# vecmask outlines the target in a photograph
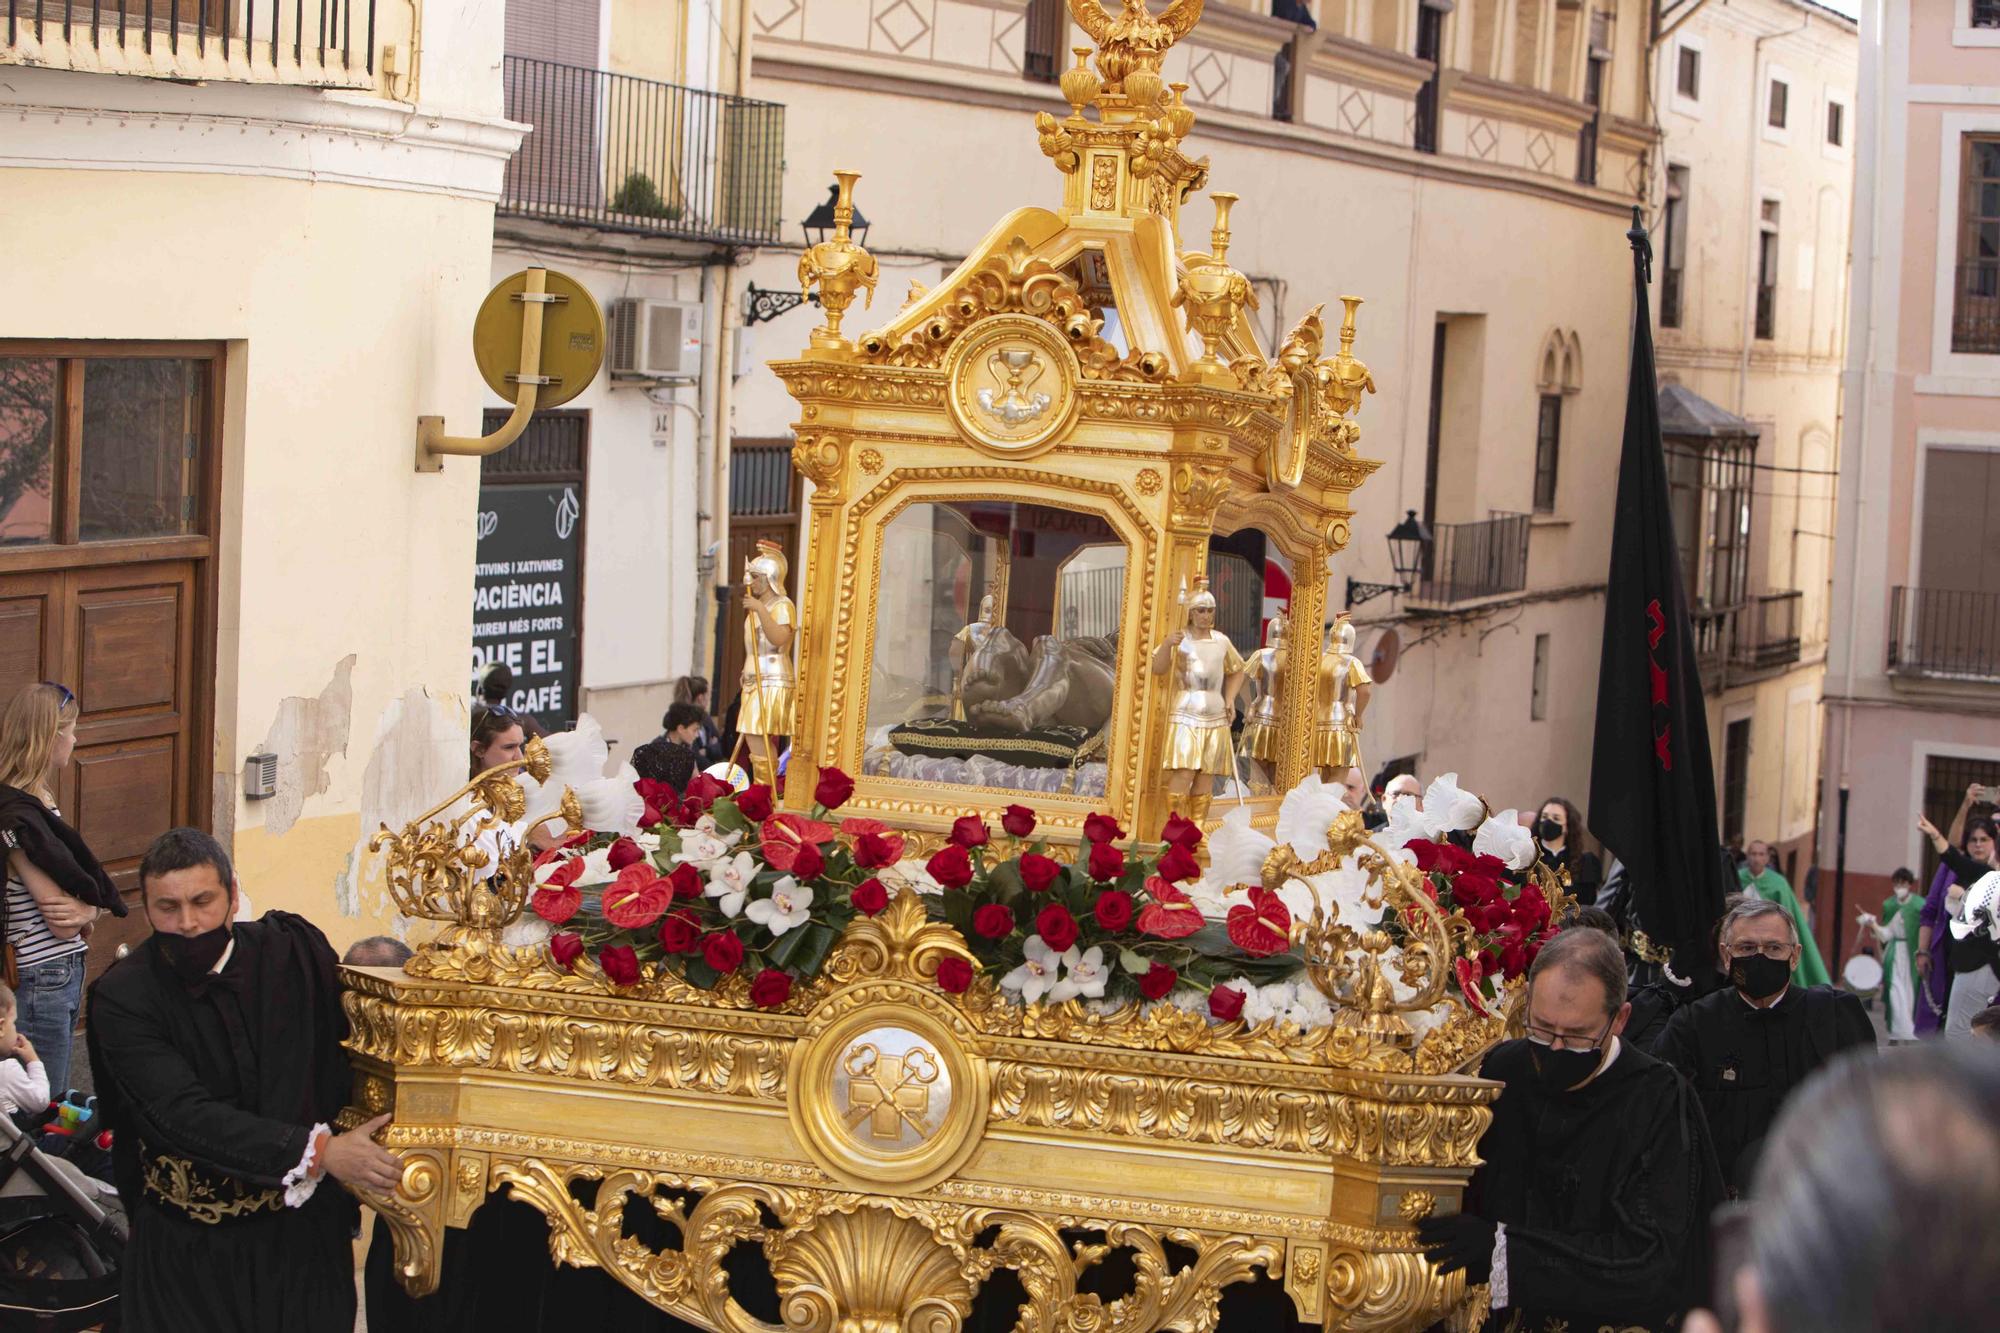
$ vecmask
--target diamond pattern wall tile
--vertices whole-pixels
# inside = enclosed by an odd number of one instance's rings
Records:
[[[1474,120],[1467,136],[1468,148],[1475,157],[1491,160],[1497,143],[1497,135],[1489,121],[1482,119]]]
[[[1372,103],[1357,90],[1349,89],[1340,101],[1340,114],[1343,125],[1352,133],[1365,134],[1372,119]]]
[[[1554,157],[1552,145],[1547,134],[1543,132],[1537,132],[1530,139],[1527,146],[1527,156],[1530,163],[1536,170],[1547,171]]]
[[[1214,103],[1227,88],[1229,81],[1229,71],[1213,51],[1209,51],[1193,62],[1189,71],[1189,81],[1203,102]]]
[[[874,19],[874,26],[898,54],[906,53],[930,32],[930,23],[911,0],[894,0],[888,6],[878,11]]]

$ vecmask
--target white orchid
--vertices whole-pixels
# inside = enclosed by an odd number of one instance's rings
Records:
[[[770,898],[750,902],[743,912],[747,919],[767,927],[775,938],[809,921],[814,894],[810,885],[801,885],[792,876],[785,876],[774,885]],[[748,857],[749,853],[739,853],[740,857]]]
[[[1093,999],[1102,998],[1111,971],[1105,962],[1102,947],[1094,946],[1078,955],[1074,947],[1063,956],[1067,966],[1067,975],[1050,990],[1049,997],[1053,1003],[1078,996]]]
[[[1443,774],[1431,783],[1424,796],[1424,812],[1446,831],[1464,831],[1476,828],[1486,817],[1485,805],[1480,798],[1460,788],[1457,783],[1457,772]]]
[[[706,871],[730,852],[731,842],[713,833],[704,832],[698,829],[683,830],[679,836],[679,850],[673,858],[677,863],[691,864],[698,870]]]
[[[718,899],[720,909],[726,917],[734,918],[740,914],[757,870],[755,859],[749,851],[741,851],[732,857],[718,858],[709,867],[705,896]]]
[[[721,839],[726,846],[732,848],[744,838],[744,832],[740,830],[725,832],[720,826],[712,813],[703,813],[691,828],[709,835]]]
[[[1537,853],[1533,837],[1529,830],[1520,824],[1518,810],[1508,809],[1482,823],[1475,837],[1472,849],[1476,855],[1493,855],[1515,871],[1525,870],[1534,863]]]
[[[1025,962],[1001,978],[1002,989],[1017,993],[1025,1003],[1036,1003],[1046,995],[1054,1002],[1069,998],[1076,993],[1073,983],[1066,992],[1060,995],[1053,993],[1064,985],[1063,968],[1081,960],[1075,948],[1063,953],[1056,952],[1038,935],[1030,935],[1024,945]]]

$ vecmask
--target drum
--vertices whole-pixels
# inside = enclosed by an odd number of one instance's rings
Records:
[[[1879,991],[1883,978],[1882,964],[1876,957],[1866,954],[1855,954],[1849,958],[1842,970],[1842,980],[1847,989],[1864,998],[1870,998]]]

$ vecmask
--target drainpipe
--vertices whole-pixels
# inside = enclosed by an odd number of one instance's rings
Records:
[[[714,658],[714,574],[727,542],[726,527],[726,467],[721,454],[722,425],[718,411],[724,357],[724,334],[719,293],[726,285],[717,279],[718,269],[727,272],[727,265],[710,261],[703,264],[700,295],[703,311],[703,343],[698,398],[696,505],[696,589],[690,673],[710,674],[707,664]]]

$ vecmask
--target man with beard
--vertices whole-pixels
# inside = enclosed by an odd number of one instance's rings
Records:
[[[1656,1050],[1694,1085],[1700,1097],[1731,1195],[1746,1194],[1764,1140],[1790,1092],[1844,1049],[1876,1044],[1873,1028],[1857,996],[1831,987],[1793,985],[1801,943],[1790,912],[1768,899],[1739,898],[1721,920],[1719,959],[1732,984],[1674,1012]]]
[[[91,990],[87,1031],[91,1062],[105,1122],[115,1133],[112,1167],[133,1226],[121,1279],[121,1327],[127,1333],[179,1333],[196,1328],[224,1333],[352,1333],[356,1308],[350,1235],[358,1215],[355,1201],[332,1181],[389,1193],[400,1179],[399,1159],[370,1140],[387,1115],[340,1135],[328,1128],[348,1099],[349,1079],[334,953],[322,933],[300,917],[274,910],[255,922],[232,922],[238,894],[230,859],[214,838],[183,827],[160,835],[141,861],[139,891],[154,934],[101,976]]]
[[[1558,1329],[1665,1330],[1706,1291],[1708,1217],[1722,1190],[1699,1104],[1675,1070],[1620,1040],[1629,1017],[1624,960],[1616,942],[1596,929],[1569,929],[1544,945],[1529,973],[1527,1038],[1503,1043],[1487,1056],[1480,1075],[1506,1083],[1478,1149],[1485,1163],[1473,1176],[1462,1212],[1420,1222],[1425,1252],[1442,1273],[1464,1268],[1468,1283],[1490,1282],[1489,1333],[1545,1333]]]

